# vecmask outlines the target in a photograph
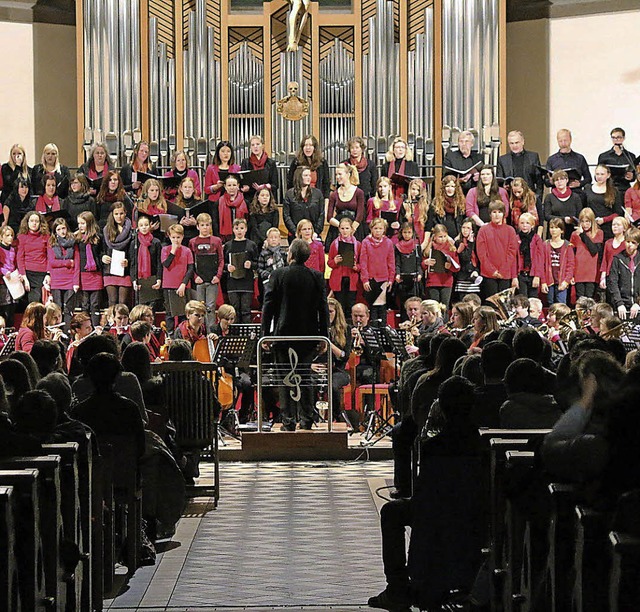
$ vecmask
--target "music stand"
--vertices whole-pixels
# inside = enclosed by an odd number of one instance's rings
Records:
[[[252,338],[256,340],[260,337],[261,333],[261,324],[252,324],[243,323],[239,324],[231,324],[229,327],[229,332],[228,336],[240,336]]]
[[[0,360],[8,357],[8,355],[15,351],[16,342],[18,333],[14,331],[14,333],[8,335],[7,340],[5,344],[0,351]]]
[[[368,442],[375,436],[380,436],[379,440],[390,435],[392,428],[390,419],[396,415],[392,414],[385,418],[375,409],[375,390],[378,377],[378,373],[383,352],[388,345],[388,341],[385,332],[385,328],[381,328],[369,326],[360,331],[366,349],[370,357],[373,368],[373,375],[371,385],[372,407],[368,407],[365,416],[367,423],[363,438]],[[378,440],[370,445],[376,444]]]

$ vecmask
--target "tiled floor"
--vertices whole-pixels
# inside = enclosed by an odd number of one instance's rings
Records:
[[[105,603],[105,610],[178,610],[201,611],[246,609],[256,612],[263,610],[333,610],[344,611],[365,609],[367,598],[385,588],[381,562],[378,507],[381,501],[374,492],[391,477],[392,463],[384,462],[228,463],[221,465],[221,498],[216,511],[206,499],[195,500],[188,508],[167,551],[159,554],[156,566],[138,569],[124,593]]]

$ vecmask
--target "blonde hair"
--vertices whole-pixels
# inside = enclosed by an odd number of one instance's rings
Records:
[[[426,300],[422,300],[421,305],[421,310],[425,310],[435,315],[440,316],[445,312],[447,307],[443,304],[436,300],[428,299]]]
[[[201,214],[197,215],[196,220],[197,224],[206,223],[211,224],[212,220],[211,216],[207,213],[199,213]]]
[[[347,175],[351,184],[355,186],[359,186],[359,174],[356,166],[349,164],[345,163],[341,163],[336,166],[336,173],[339,169],[344,171]]]
[[[378,225],[382,225],[385,231],[386,231],[388,225],[387,221],[383,218],[373,218],[369,225],[370,229],[371,230]]]
[[[275,227],[272,227],[267,230],[266,235],[267,238],[271,235],[275,233],[280,237],[280,231],[279,229]]]
[[[594,239],[598,231],[598,227],[596,223],[596,219],[594,211],[589,207],[584,207],[580,212],[578,218],[579,221],[586,220],[590,221],[591,227],[589,233],[590,238]]]
[[[200,313],[202,314],[206,314],[206,307],[204,302],[196,300],[190,300],[185,306],[185,315],[188,316],[192,314],[196,314]]]
[[[519,220],[520,221],[527,221],[533,226],[537,225],[536,224],[536,219],[533,214],[532,214],[528,212],[525,212],[520,215]]]
[[[28,166],[26,152],[25,147],[19,144],[13,144],[10,149],[8,164],[11,170],[15,170],[17,166],[15,164],[13,160],[13,153],[15,149],[19,150],[22,154],[23,158],[22,170],[19,174],[19,178],[22,178],[30,182],[30,178],[28,174]]]
[[[49,152],[55,152],[56,156],[56,162],[54,168],[54,172],[60,172],[59,149],[55,143],[49,143],[44,146],[41,158],[41,163],[44,169],[46,167],[45,158],[45,154]]]
[[[225,319],[232,315],[235,316],[236,314],[235,308],[229,304],[222,304],[218,309],[216,313],[218,320]]]
[[[168,229],[167,233],[170,235],[171,233],[175,233],[181,236],[184,236],[184,227],[177,223],[173,223]]]
[[[393,152],[395,145],[401,142],[405,145],[406,151],[404,159],[408,161],[412,161],[413,155],[411,150],[407,142],[404,138],[400,137],[396,137],[392,142],[387,152],[385,157],[387,162],[392,162],[395,158],[394,152]]]

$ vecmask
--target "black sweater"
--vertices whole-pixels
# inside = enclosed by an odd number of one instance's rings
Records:
[[[320,165],[316,170],[317,175],[317,179],[315,188],[319,189],[322,192],[323,198],[328,199],[331,191],[331,183],[329,166],[327,161],[323,160]],[[287,189],[293,188],[293,180],[295,172],[299,165],[298,159],[294,159],[289,168],[287,174]]]

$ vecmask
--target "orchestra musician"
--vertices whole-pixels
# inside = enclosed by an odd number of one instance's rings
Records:
[[[497,315],[495,310],[489,306],[482,306],[474,312],[472,321],[474,334],[472,342],[469,348],[469,354],[481,353],[484,346],[489,342],[498,339],[499,331],[499,327]]]

